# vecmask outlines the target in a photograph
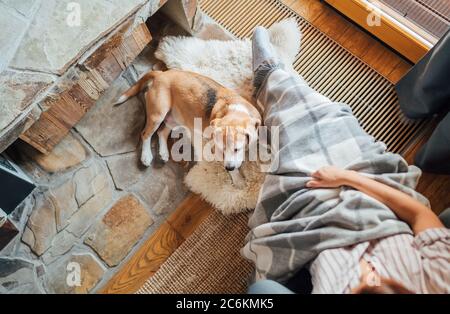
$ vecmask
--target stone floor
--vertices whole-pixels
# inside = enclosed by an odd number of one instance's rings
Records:
[[[141,166],[138,156],[140,150],[139,135],[144,123],[144,108],[139,98],[133,98],[116,109],[110,104],[141,75],[154,65],[153,53],[154,47],[149,47],[143,52],[129,69],[122,75],[61,143],[48,155],[41,154],[23,142],[17,142],[7,151],[38,185],[37,189],[14,213],[12,219],[19,226],[23,225],[21,232],[0,254],[0,293],[80,293],[95,292],[121,265],[158,226],[186,195],[187,191],[183,183],[185,168],[170,161],[165,164],[157,161],[154,166],[147,168]],[[79,265],[81,273],[80,285],[69,285],[70,266]],[[165,32],[175,33],[182,32],[173,26]]]

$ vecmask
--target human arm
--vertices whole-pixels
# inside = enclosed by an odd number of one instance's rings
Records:
[[[396,189],[362,175],[355,171],[340,169],[334,166],[326,166],[313,173],[312,178],[306,185],[309,188],[335,188],[341,186],[349,186],[366,194],[376,199],[386,205],[396,214],[398,218],[408,223],[416,235],[422,231],[432,228],[440,228],[444,227],[442,223],[432,210],[410,196]]]

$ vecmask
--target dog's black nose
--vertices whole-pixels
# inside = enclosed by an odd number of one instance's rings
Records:
[[[236,168],[232,166],[231,166],[227,166],[224,168],[228,171],[232,171]]]

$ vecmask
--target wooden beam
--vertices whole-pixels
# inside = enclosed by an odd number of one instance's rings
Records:
[[[57,94],[47,96],[40,105],[44,110],[39,118],[30,128],[20,135],[20,138],[44,154],[48,153],[67,135],[70,130],[86,113],[95,103],[103,93],[121,73],[138,55],[153,38],[144,22],[132,29],[131,20],[125,24],[84,61],[76,66],[73,77],[69,83],[67,88]]]

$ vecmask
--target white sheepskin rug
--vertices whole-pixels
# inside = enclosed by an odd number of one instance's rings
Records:
[[[224,169],[222,162],[198,162],[189,172],[185,178],[185,183],[192,192],[199,194],[215,208],[225,214],[230,214],[239,213],[245,210],[254,208],[258,199],[259,193],[265,174],[260,171],[260,165],[256,162],[244,162],[240,169],[240,173],[245,177],[245,186],[241,189],[237,189],[232,183],[230,176]]]
[[[203,40],[192,37],[181,37],[167,36],[161,40],[155,56],[166,64],[167,68],[191,71],[210,77],[223,85],[236,91],[245,98],[252,102],[252,55],[250,39],[226,41],[212,40]],[[255,207],[258,199],[260,188],[264,180],[264,173],[260,172],[260,165],[256,162],[244,162],[240,170],[246,181],[244,189],[239,189],[234,186],[229,175],[221,162],[199,162],[190,169],[184,180],[190,190],[201,195],[205,200],[213,205],[218,210],[225,214],[238,213]],[[272,43],[286,66],[291,66],[300,49],[301,33],[295,19],[287,19],[271,26],[269,29]]]

